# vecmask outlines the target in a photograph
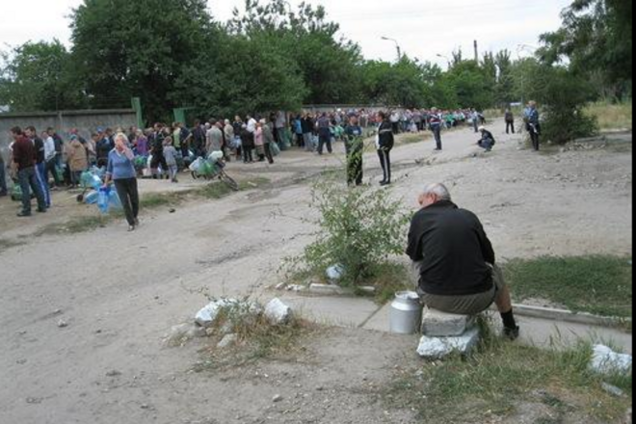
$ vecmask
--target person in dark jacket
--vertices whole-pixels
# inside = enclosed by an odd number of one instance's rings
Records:
[[[496,266],[494,250],[479,219],[472,212],[459,208],[453,203],[448,189],[443,184],[431,184],[425,188],[418,201],[422,208],[413,217],[409,234],[407,254],[419,267],[420,275],[418,292],[423,303],[433,309],[448,313],[467,315],[476,315],[488,309],[495,302],[504,322],[504,336],[515,340],[519,335],[519,328],[515,322],[509,288],[505,285],[500,269]]]
[[[164,141],[166,137],[164,124],[156,123],[154,127],[155,130],[149,141],[151,148],[152,159],[150,165],[152,177],[154,179],[160,178],[159,171],[159,167],[161,167],[161,172],[168,178],[169,168],[163,153],[164,145]]]
[[[22,193],[22,211],[16,216],[21,217],[27,217],[31,216],[31,191],[35,194],[37,201],[38,207],[37,211],[44,214],[47,210],[45,196],[37,176],[36,166],[36,159],[37,153],[33,142],[24,135],[23,130],[19,127],[15,127],[11,129],[11,134],[14,141],[12,148],[12,156],[17,172],[19,183]]]
[[[480,147],[484,148],[488,152],[490,152],[496,143],[495,139],[492,133],[483,126],[479,126],[479,130],[481,134],[481,139],[477,143]]]
[[[390,153],[394,145],[394,134],[392,125],[387,116],[384,112],[379,112],[377,115],[377,121],[380,125],[378,131],[376,146],[383,171],[384,178],[379,185],[385,186],[391,184],[391,170]]]
[[[255,143],[254,134],[250,132],[247,125],[243,123],[240,134],[242,147],[243,159],[245,164],[249,164],[254,163],[253,155],[253,151],[255,147]]]
[[[507,108],[505,114],[506,130],[506,134],[510,134],[510,129],[512,132],[512,134],[515,134],[515,118],[514,114],[510,108]]]
[[[430,129],[433,133],[436,144],[436,151],[442,151],[442,140],[441,135],[442,123],[442,119],[438,109],[436,108],[432,108],[431,112],[428,116],[428,121]]]
[[[323,113],[321,117],[318,120],[316,124],[318,132],[319,138],[318,154],[323,156],[324,146],[326,145],[328,153],[333,153],[331,138],[332,138],[331,129],[332,125],[330,120],[326,113]]]
[[[303,139],[305,150],[310,152],[314,151],[313,134],[315,124],[313,119],[310,114],[306,113],[303,117],[301,121],[301,126],[303,135]]]

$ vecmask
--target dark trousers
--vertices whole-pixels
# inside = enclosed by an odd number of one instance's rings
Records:
[[[318,152],[321,156],[323,153],[324,147],[326,144],[327,148],[327,152],[331,153],[333,152],[331,140],[331,136],[330,135],[326,136],[320,135],[319,140]]]
[[[382,168],[384,177],[383,182],[391,182],[391,168],[390,155],[390,151],[386,150],[378,150],[378,154]]]
[[[25,214],[31,214],[31,191],[36,195],[39,210],[46,210],[46,204],[44,194],[40,183],[37,176],[37,172],[35,166],[18,171],[18,177],[19,183],[22,193],[22,212]]]
[[[249,163],[253,162],[253,155],[252,153],[253,149],[248,146],[248,147],[243,146],[242,151],[243,149],[243,159],[245,163]]]
[[[510,129],[512,132],[512,134],[515,134],[515,127],[514,122],[509,122],[511,121],[507,122],[506,123],[506,133],[509,134],[510,134]]]
[[[439,150],[443,149],[442,148],[441,129],[441,124],[439,125],[432,125],[431,127],[431,131],[433,132],[436,144],[436,148]]]
[[[265,143],[264,145],[264,149],[265,155],[269,163],[273,165],[274,161],[271,149],[271,144],[269,143]]]
[[[536,152],[540,150],[540,127],[541,126],[537,125],[528,124],[527,129],[530,135],[532,143],[533,148]]]
[[[399,129],[399,122],[395,122],[394,124],[392,121],[392,130],[394,134],[399,134],[400,130]]]
[[[8,191],[6,181],[6,167],[4,161],[0,155],[0,195],[6,195]]]
[[[120,179],[114,180],[115,187],[123,207],[128,225],[134,226],[139,212],[139,203],[138,184],[136,178],[130,178],[128,179]]]
[[[168,174],[169,170],[165,157],[161,154],[154,154],[150,165],[153,178],[157,179],[158,173],[158,169],[160,165],[162,170],[163,174]]]
[[[61,185],[58,174],[57,169],[57,158],[53,158],[46,162],[46,169],[45,178],[48,183],[48,177],[50,173],[53,177],[55,187],[59,187]]]
[[[296,135],[297,141],[297,145],[300,149],[301,148],[305,147],[304,137],[302,133],[297,133]]]
[[[360,186],[363,182],[363,150],[362,146],[350,146],[348,142],[346,145],[347,153],[347,181],[348,185],[354,185]]]

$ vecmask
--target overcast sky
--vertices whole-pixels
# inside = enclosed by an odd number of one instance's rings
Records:
[[[452,51],[461,48],[472,57],[474,39],[478,40],[480,51],[510,49],[514,56],[528,54],[529,46],[536,46],[538,37],[541,33],[557,29],[560,25],[560,11],[570,4],[572,0],[454,0],[450,1],[428,0],[329,0],[313,1],[309,3],[324,5],[331,20],[340,23],[343,36],[360,44],[366,58],[392,60],[397,56],[395,43],[381,40],[382,36],[394,38],[406,54],[421,60],[429,60],[445,66],[447,60],[437,55],[450,57]],[[7,50],[7,46],[18,46],[28,41],[51,40],[55,37],[70,46],[69,13],[84,0],[0,0],[0,49]],[[244,4],[244,0],[208,0],[210,11],[216,20],[228,20],[233,8]],[[298,5],[302,0],[288,0],[293,6]]]

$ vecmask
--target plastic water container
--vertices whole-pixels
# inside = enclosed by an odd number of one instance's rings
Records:
[[[414,292],[407,291],[396,293],[396,296],[390,307],[390,333],[410,335],[419,332],[422,320],[422,314],[423,308],[420,302],[418,294]]]

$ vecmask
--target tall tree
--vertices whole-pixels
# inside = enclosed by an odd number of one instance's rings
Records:
[[[178,105],[172,100],[177,96],[173,93],[175,82],[181,75],[188,64],[215,68],[214,57],[202,57],[200,52],[214,42],[214,31],[205,0],[86,0],[73,12],[72,33],[74,61],[85,83],[86,92],[94,97],[93,106],[102,107],[113,107],[130,106],[130,97],[140,97],[146,113],[151,120],[167,118],[171,109]]]
[[[542,34],[541,39],[545,46],[539,52],[544,62],[550,64],[570,62],[573,72],[589,77],[595,76],[598,90],[604,85],[611,86],[616,96],[624,95],[631,91],[632,71],[632,0],[574,0],[571,6],[562,11],[563,25],[557,32]]]
[[[248,39],[275,46],[276,50],[288,56],[296,63],[307,88],[304,102],[316,104],[349,102],[357,99],[360,89],[359,66],[363,63],[359,45],[337,37],[339,25],[326,19],[326,10],[321,6],[315,7],[307,3],[302,3],[297,11],[293,11],[286,0],[273,0],[264,5],[257,0],[246,0],[244,13],[235,10],[234,17],[227,26],[231,33],[245,35]]]
[[[2,58],[4,63],[0,70],[0,104],[9,106],[12,111],[52,111],[85,107],[85,97],[78,86],[74,70],[70,63],[70,55],[66,48],[57,39],[50,43],[44,42],[33,43],[29,42],[8,52],[3,53]]]

